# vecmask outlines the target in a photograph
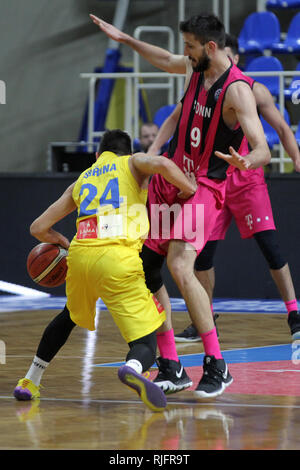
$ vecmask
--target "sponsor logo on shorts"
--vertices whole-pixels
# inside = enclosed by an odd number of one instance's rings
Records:
[[[162,313],[164,310],[163,306],[160,303],[153,294],[153,299],[157,309],[159,313]]]

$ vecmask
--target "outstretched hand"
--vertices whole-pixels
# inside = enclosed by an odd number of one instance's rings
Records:
[[[215,153],[216,156],[226,161],[231,165],[235,166],[241,170],[246,170],[250,168],[251,163],[247,157],[244,157],[234,150],[234,148],[230,146],[229,149],[230,154],[225,154],[221,152],[217,151]]]
[[[126,35],[121,31],[114,26],[108,23],[103,20],[92,14],[89,15],[92,20],[108,37],[118,42],[121,42],[125,40]]]

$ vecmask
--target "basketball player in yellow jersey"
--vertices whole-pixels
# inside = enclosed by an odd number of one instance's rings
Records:
[[[150,368],[155,361],[156,351],[156,331],[165,320],[165,312],[153,296],[146,286],[142,264],[139,254],[148,231],[149,225],[146,209],[147,189],[151,174],[158,173],[179,189],[179,196],[185,198],[192,196],[196,190],[196,184],[187,178],[172,161],[164,157],[141,154],[131,155],[131,138],[121,130],[106,131],[102,138],[96,162],[91,168],[81,174],[77,181],[68,188],[60,198],[32,223],[30,231],[39,241],[59,244],[69,249],[67,261],[68,267],[66,282],[67,303],[63,311],[49,324],[45,330],[32,363],[25,377],[19,381],[13,395],[19,400],[29,400],[40,397],[39,391],[42,374],[50,362],[67,340],[75,325],[93,330],[97,299],[102,298],[129,347],[125,365],[118,370],[120,380],[138,393],[144,403],[153,411],[159,411],[166,406],[165,394],[158,386],[144,377],[142,373]],[[61,234],[52,228],[59,220],[78,208],[77,232],[71,243]]]

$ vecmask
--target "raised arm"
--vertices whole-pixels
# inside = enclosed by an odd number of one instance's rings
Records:
[[[139,54],[146,60],[154,66],[166,72],[171,73],[185,74],[188,58],[182,55],[177,55],[157,46],[138,40],[127,34],[121,31],[117,28],[94,15],[90,14],[92,20],[110,39],[127,45],[137,52]]]
[[[148,154],[152,154],[157,155],[164,144],[168,142],[168,141],[174,134],[180,115],[182,107],[181,101],[179,102],[176,107],[173,111],[163,123],[160,128],[158,133],[154,141],[147,151]],[[184,86],[184,93],[187,90],[191,77],[193,70],[189,61],[186,68],[186,74]]]
[[[248,84],[240,81],[234,83],[228,88],[225,100],[228,113],[233,112],[237,120],[240,124],[244,134],[248,141],[252,150],[245,157],[238,154],[237,149],[229,148],[229,154],[224,154],[220,152],[214,152],[217,156],[224,159],[241,170],[258,168],[269,163],[271,158],[270,150],[266,141],[262,125],[257,113],[256,102],[253,93]]]
[[[163,123],[160,128],[156,137],[154,141],[146,153],[153,155],[157,155],[162,146],[172,137],[175,131],[179,118],[182,106],[179,102],[176,107],[173,111]]]
[[[141,153],[137,153],[130,158],[129,163],[130,168],[133,174],[140,186],[145,188],[148,183],[150,176],[154,174],[160,174],[170,183],[177,187],[180,191],[179,193],[180,197],[185,198],[192,196],[197,191],[197,185],[195,179],[187,178],[175,163],[165,157],[159,156],[152,156],[148,154]]]
[[[258,109],[263,118],[272,126],[277,133],[287,153],[293,162],[295,171],[300,172],[300,154],[298,145],[293,132],[278,109],[275,105],[272,96],[267,88],[262,83],[254,82],[253,91],[256,101]]]
[[[76,209],[76,205],[72,197],[72,193],[75,183],[74,183],[68,187],[61,197],[46,209],[30,226],[30,234],[42,242],[58,244],[68,249],[70,243],[68,239],[60,233],[51,228],[52,226]]]

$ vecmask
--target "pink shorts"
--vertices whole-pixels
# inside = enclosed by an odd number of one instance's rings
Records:
[[[273,214],[267,186],[265,181],[263,169],[258,167],[258,169],[245,171],[235,170],[227,179],[226,188],[225,203],[223,208],[217,218],[215,226],[208,240],[224,240],[233,216],[234,218],[242,239],[251,238],[255,233],[267,230],[276,230],[274,222]]]
[[[157,198],[154,193],[148,200],[148,206],[150,225],[150,233],[144,244],[149,248],[159,254],[166,256],[170,240],[181,240],[185,242],[199,254],[208,240],[224,201],[225,187],[224,182],[217,191],[210,187],[200,184],[195,194],[187,200],[182,200],[177,197],[172,205],[157,203],[158,199],[162,199],[160,194]]]

